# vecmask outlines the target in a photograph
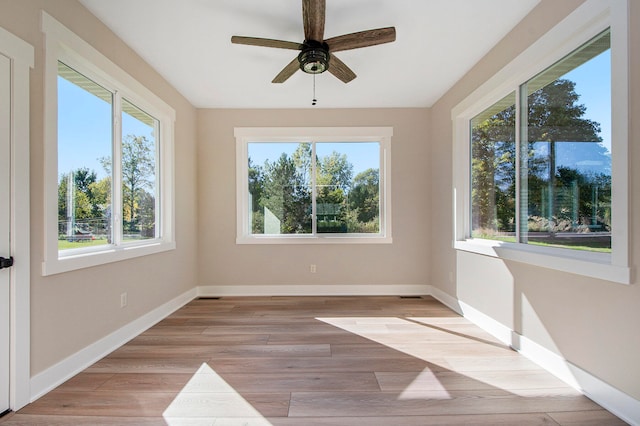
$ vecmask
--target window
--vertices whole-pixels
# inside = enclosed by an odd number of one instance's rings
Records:
[[[235,132],[237,144],[238,243],[391,242],[389,172],[391,128],[237,128]]]
[[[577,250],[611,252],[611,134],[610,130],[611,112],[611,78],[610,31],[606,30],[563,59],[520,86],[522,105],[520,112],[521,127],[519,156],[520,166],[520,197],[521,219],[519,241],[523,243],[561,247]]]
[[[456,168],[456,248],[625,283],[629,282],[626,198],[627,177],[626,154],[627,107],[626,102],[626,29],[623,6],[602,4],[594,10],[592,2],[587,3],[480,88],[453,111],[459,165],[466,159],[465,172]],[[540,63],[541,68],[531,70],[531,63]],[[576,35],[574,28],[582,28]]]
[[[516,194],[516,170],[515,165],[516,157],[515,94],[513,92],[475,117],[470,121],[471,129],[471,215],[472,219],[471,236],[475,238],[486,238],[515,242]]]
[[[47,61],[45,75],[46,99],[46,149],[45,178],[46,230],[44,274],[51,274],[168,250],[175,247],[173,240],[173,167],[172,163],[174,111],[131,77],[48,15],[43,12],[43,30],[47,37]]]

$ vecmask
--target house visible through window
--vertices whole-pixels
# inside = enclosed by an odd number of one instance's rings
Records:
[[[271,138],[260,135],[259,129],[252,132],[256,136],[241,134],[238,147],[238,162],[242,162],[242,176],[240,176],[238,197],[246,202],[239,205],[239,222],[245,225],[239,231],[239,242],[272,242],[278,237],[284,237],[293,242],[292,238],[320,238],[325,240],[340,237],[389,239],[390,235],[390,225],[388,221],[390,214],[387,165],[386,161],[390,154],[388,129],[382,136],[356,137],[346,135],[345,140],[339,140],[340,129],[331,137],[317,137],[301,135],[296,140],[285,135]],[[282,129],[283,134],[291,129]]]

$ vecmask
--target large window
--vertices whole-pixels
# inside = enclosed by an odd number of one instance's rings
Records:
[[[238,242],[299,242],[306,241],[359,242],[390,241],[390,218],[388,166],[390,129],[329,129],[244,129],[236,129],[239,177],[238,175]]]
[[[574,25],[584,19],[588,24],[581,29],[583,35],[573,34],[561,25],[524,53],[492,80],[454,110],[453,117],[456,123],[456,140],[459,148],[458,165],[467,157],[467,172],[456,170],[457,193],[456,232],[457,248],[628,283],[626,189],[627,185],[626,148],[626,71],[625,26],[623,20],[616,21],[606,3],[601,3],[599,13],[590,2],[572,16]],[[558,45],[567,52],[543,69],[531,70],[531,63],[542,63],[558,56]],[[582,37],[582,44],[570,45]],[[545,46],[554,53],[544,52]]]
[[[472,237],[569,248],[573,249],[611,252],[611,136],[610,33],[608,29],[568,56],[520,86],[520,108],[516,108],[516,93],[512,93],[471,119],[471,149]],[[516,149],[516,114],[520,116],[520,149]],[[518,180],[516,163],[521,171]]]
[[[520,140],[520,206],[521,212],[520,243],[557,246],[572,249],[611,252],[611,202],[611,74],[610,31],[606,30],[566,57],[520,86],[521,107],[520,112],[521,127]]]
[[[172,109],[123,71],[82,41],[51,17],[43,13],[43,30],[47,36],[46,99],[47,103],[45,183],[46,199],[46,232],[44,274],[56,273],[156,252],[173,248],[173,173],[172,158],[174,113]]]
[[[158,228],[160,218],[155,204],[159,194],[156,176],[160,171],[157,145],[159,121],[124,98],[118,98],[115,94],[60,61],[58,67],[58,223],[59,232],[58,249],[62,251],[157,238],[161,235]],[[120,135],[114,140],[114,111],[120,109]],[[114,152],[119,153],[121,167],[113,168]],[[112,182],[121,181],[121,186],[115,194]],[[114,218],[121,218],[121,222],[114,226]]]

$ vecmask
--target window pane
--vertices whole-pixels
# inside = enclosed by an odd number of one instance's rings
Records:
[[[157,156],[157,138],[158,121],[128,101],[123,98],[122,103],[122,133],[123,137],[121,149],[122,161],[122,211],[123,241],[159,238],[158,231],[158,202],[159,194],[157,182],[158,165]]]
[[[611,143],[610,122],[611,118],[610,35],[608,30],[526,83],[522,88],[527,104],[523,112],[523,121],[527,127],[527,134],[523,136],[523,176],[521,185],[522,201],[522,242],[586,250],[611,251]]]
[[[112,93],[61,62],[58,63],[58,250],[111,244],[111,199],[112,195],[111,172],[112,150]]]
[[[516,177],[515,109],[515,92],[507,96],[478,115],[471,120],[471,181],[472,203],[471,207],[472,229],[472,237],[510,241],[515,241],[516,207],[515,201]]]
[[[248,149],[249,221],[252,234],[267,234],[271,235],[286,234],[307,234],[312,232],[311,176],[312,160],[312,147],[310,143],[248,143]]]
[[[378,142],[354,143],[316,143],[316,205],[317,233],[380,233],[379,182],[380,146]]]

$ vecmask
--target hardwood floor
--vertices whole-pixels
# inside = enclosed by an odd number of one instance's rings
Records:
[[[18,425],[294,425],[298,426],[361,425],[373,426],[392,425],[625,425],[622,421],[432,298],[408,299],[396,297],[305,297],[231,298],[195,300],[34,403],[0,420],[1,426]]]

